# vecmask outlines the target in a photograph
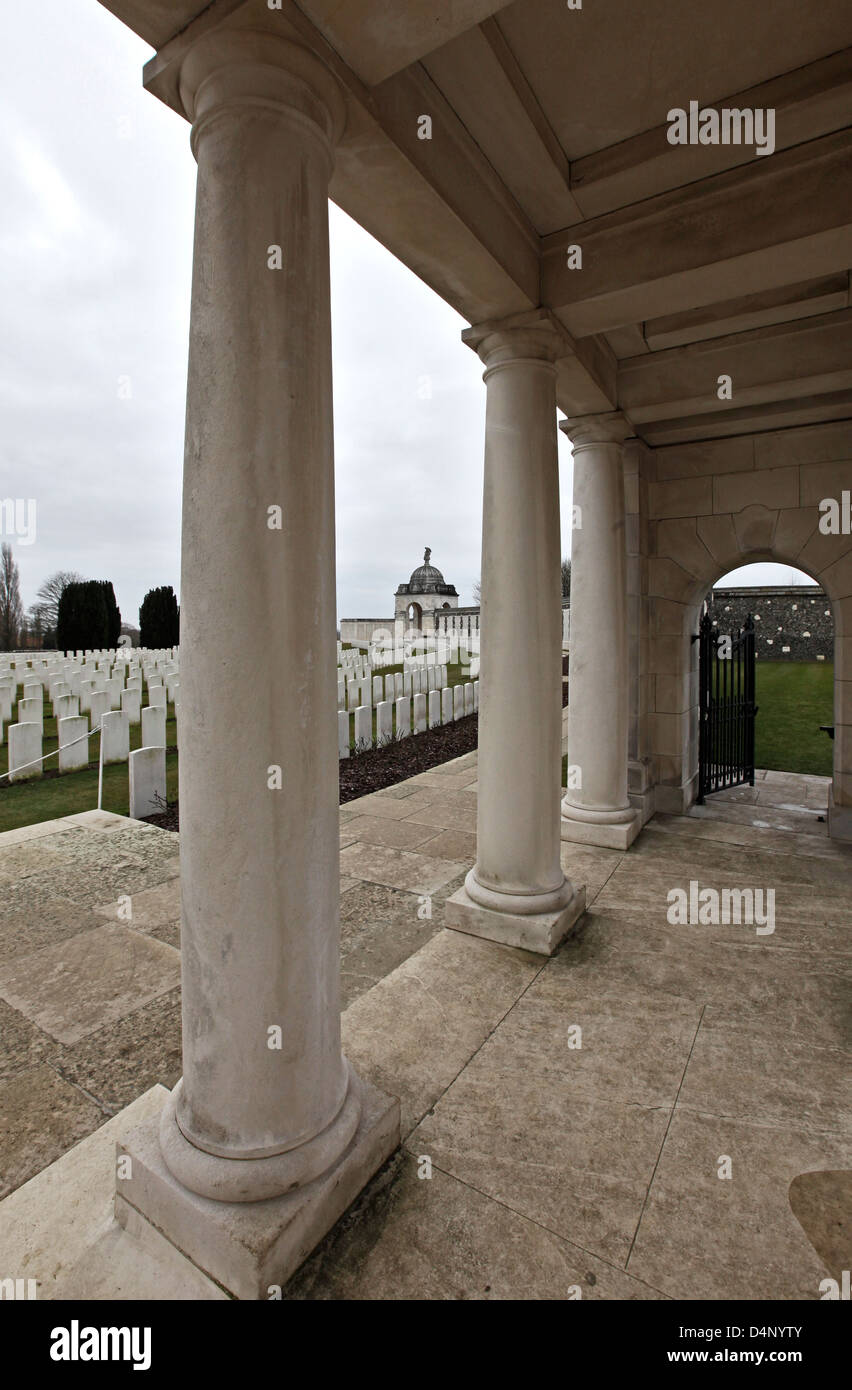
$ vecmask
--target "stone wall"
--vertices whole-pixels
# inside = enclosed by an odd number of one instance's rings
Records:
[[[755,651],[758,660],[781,661],[833,661],[834,627],[829,603],[823,588],[802,586],[795,587],[767,586],[768,587],[716,588],[708,595],[713,619],[721,633],[741,628],[750,612],[755,621]]]
[[[373,619],[361,618],[340,620],[340,642],[351,644],[368,644],[372,637],[373,633],[380,630],[393,636],[395,627],[395,621],[393,617]]]
[[[683,815],[697,793],[698,695],[698,648],[694,640],[702,603],[712,586],[731,571],[753,562],[772,561],[811,573],[828,599],[820,610],[823,625],[830,607],[834,625],[834,771],[829,816],[830,834],[852,840],[852,536],[849,529],[828,533],[819,526],[827,498],[841,502],[852,468],[852,421],[844,421],[649,448],[633,440],[625,447],[625,494],[627,517],[630,623],[641,628],[630,644],[632,708],[631,744],[631,800],[641,794],[640,777],[646,769],[651,773],[656,811]],[[793,642],[784,641],[785,621],[775,617],[772,640],[758,643],[762,661],[775,648],[790,645],[791,652],[778,651],[779,659],[796,659]],[[817,612],[817,591],[803,590],[808,610]],[[762,630],[776,604],[774,598],[756,625]],[[798,632],[818,632],[824,642],[825,628],[810,627],[810,617]]]

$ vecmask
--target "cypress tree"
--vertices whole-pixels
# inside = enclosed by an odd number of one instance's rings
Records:
[[[139,611],[141,646],[151,648],[164,648],[176,646],[179,642],[179,609],[173,587],[169,585],[150,590],[145,596]]]
[[[115,616],[118,612],[111,583],[102,581],[87,581],[67,585],[59,600],[57,619],[57,648],[70,653],[76,650],[101,649],[116,645],[120,629],[120,614],[118,618],[118,629],[115,628]],[[115,639],[109,640],[114,631]]]

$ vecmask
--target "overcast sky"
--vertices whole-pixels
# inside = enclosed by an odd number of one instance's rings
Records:
[[[0,349],[0,496],[37,501],[35,543],[12,538],[26,607],[42,581],[59,568],[113,581],[123,618],[135,624],[144,592],[163,583],[179,588],[180,500],[195,174],[187,124],[141,88],[141,69],[152,51],[94,0],[42,0],[37,4],[4,6],[0,27],[6,60],[0,98],[0,178],[4,194],[0,238],[2,345]],[[466,604],[480,569],[482,460],[485,396],[479,359],[459,341],[464,320],[344,214],[331,206],[339,617],[391,615],[394,589],[421,560],[425,545]],[[572,472],[569,443],[559,435],[564,551],[569,551]],[[790,582],[790,569],[757,565],[735,575],[734,582]]]

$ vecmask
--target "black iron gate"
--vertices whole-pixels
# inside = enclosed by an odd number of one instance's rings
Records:
[[[719,631],[708,613],[703,613],[699,627],[699,777],[698,802],[703,803],[707,794],[745,783],[754,785],[755,705],[755,634],[753,618],[750,614],[739,631],[726,634]]]

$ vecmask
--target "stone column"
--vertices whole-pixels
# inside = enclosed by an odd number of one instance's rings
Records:
[[[220,1282],[241,1297],[265,1296],[268,1283],[282,1283],[398,1142],[398,1105],[361,1084],[341,1053],[339,1010],[339,874],[333,434],[327,194],[334,146],[345,120],[343,99],[329,71],[307,50],[266,34],[232,33],[203,38],[187,55],[180,73],[198,168],[183,503],[180,773],[184,1075],[164,1108],[157,1147],[147,1138],[131,1145],[132,1177],[118,1183],[118,1209],[133,1205]],[[252,702],[245,702],[246,678],[254,679]]]
[[[572,441],[574,460],[574,502],[576,523],[573,531],[569,660],[568,791],[562,802],[562,838],[569,841],[626,849],[640,830],[640,818],[628,799],[628,698],[629,694],[625,512],[622,443],[632,431],[629,422],[618,412],[561,421],[560,427]]]
[[[559,818],[561,751],[561,606],[559,493],[556,425],[555,360],[566,349],[557,326],[543,310],[494,324],[481,325],[462,334],[484,361],[487,390],[484,485],[478,783],[478,858],[462,889],[446,903],[445,925],[546,954],[553,952],[585,908],[585,890],[575,891],[561,869]]]

